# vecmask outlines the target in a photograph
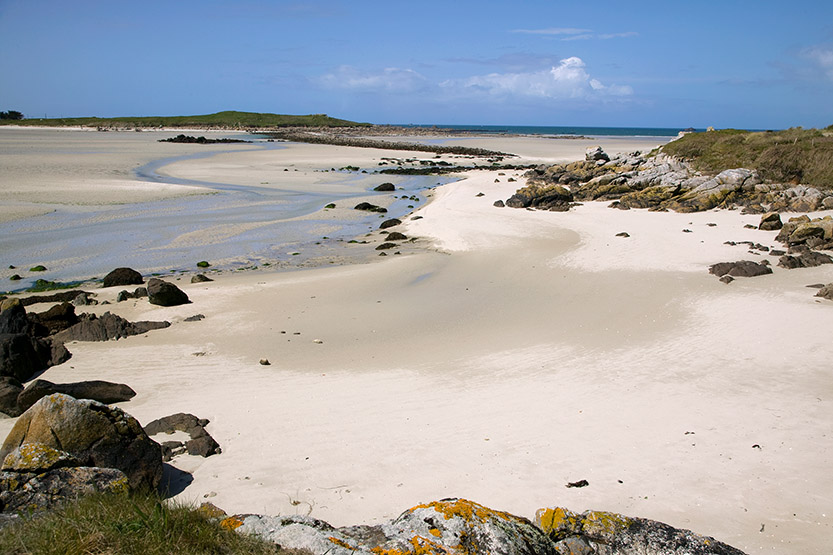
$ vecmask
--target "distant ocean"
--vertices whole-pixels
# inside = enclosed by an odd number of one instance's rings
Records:
[[[505,134],[538,135],[548,136],[563,135],[590,136],[634,136],[657,137],[670,137],[677,136],[680,131],[705,131],[705,129],[685,128],[653,128],[631,127],[583,127],[561,126],[512,126],[490,125],[404,125],[404,127],[429,128],[433,127],[480,133]]]

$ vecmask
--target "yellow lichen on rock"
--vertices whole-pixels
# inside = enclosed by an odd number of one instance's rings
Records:
[[[222,520],[219,524],[223,528],[227,530],[232,531],[238,528],[243,525],[243,521],[239,517],[235,516],[231,516]]]
[[[599,511],[589,511],[584,513],[583,526],[583,533],[588,536],[593,537],[607,537],[615,535],[628,530],[635,521],[631,518],[615,513]]]
[[[510,521],[514,521],[518,518],[508,513],[491,509],[471,501],[464,499],[455,499],[453,500],[431,502],[433,503],[419,505],[411,509],[411,511],[418,509],[428,508],[433,509],[444,516],[446,520],[457,517],[469,522],[476,518],[483,523],[490,518],[500,519]]]
[[[555,508],[544,508],[540,509],[536,512],[535,521],[536,525],[552,538],[556,540],[571,536],[580,534],[582,527],[582,516],[564,508],[557,507]]]
[[[371,552],[377,555],[451,555],[456,552],[449,551],[440,545],[420,536],[410,538],[411,548],[407,550],[395,549],[387,549],[379,547],[371,549]]]
[[[359,550],[345,541],[335,537],[331,536],[327,538],[327,539],[337,546],[354,551]]]

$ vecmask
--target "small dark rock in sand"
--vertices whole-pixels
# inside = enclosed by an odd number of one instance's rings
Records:
[[[395,187],[393,183],[388,182],[380,184],[373,189],[374,191],[383,192],[387,192],[394,191]]]
[[[99,316],[85,313],[80,315],[78,323],[54,335],[53,339],[62,343],[72,341],[105,341],[145,333],[149,331],[169,327],[170,323],[165,321],[161,322],[145,321],[130,322],[108,311]]]
[[[376,250],[386,250],[398,246],[394,243],[392,243],[386,242],[381,244],[376,247]]]
[[[475,196],[479,198],[480,197],[485,196],[485,194],[481,192],[480,192]]]
[[[204,319],[206,317],[202,314],[196,314],[191,316],[187,317],[182,321],[187,322],[194,322],[199,321]]]
[[[735,280],[732,276],[728,275],[723,275],[725,276],[720,277],[719,281],[723,283],[728,284]]]
[[[383,221],[380,225],[378,229],[387,229],[387,228],[399,225],[402,223],[401,220],[394,218]]]
[[[161,433],[172,434],[176,431],[182,431],[188,433],[191,439],[185,442],[184,446],[188,454],[205,457],[221,453],[220,446],[204,428],[210,422],[206,419],[200,419],[189,413],[178,413],[149,422],[143,429],[150,437]],[[167,461],[174,455],[182,451],[182,442],[164,442],[170,450],[163,450],[163,456]]]
[[[579,480],[581,481],[567,483],[565,487],[570,488],[580,488],[585,487],[589,485],[589,482],[586,480]]]
[[[382,213],[386,213],[387,209],[378,206],[367,202],[362,202],[355,206],[354,209],[358,210],[374,212]]]
[[[493,203],[493,206],[501,208],[505,207],[505,202],[504,204],[503,200],[498,200]]]
[[[708,272],[719,277],[726,275],[734,277],[753,277],[772,273],[772,269],[765,265],[750,261],[741,260],[743,261],[718,263],[711,266]]]
[[[191,277],[191,283],[196,283],[210,282],[214,281],[203,274],[197,274]]]
[[[775,212],[770,212],[763,215],[759,224],[758,229],[767,231],[774,230],[780,230],[783,226],[779,213]]]
[[[393,241],[400,240],[406,240],[407,236],[399,232],[392,232],[387,235],[387,240]]]
[[[815,296],[827,299],[833,301],[833,283],[824,286],[817,292]]]
[[[153,278],[149,280],[147,287],[149,300],[151,304],[162,306],[175,306],[190,303],[188,296],[175,285],[157,278]]]
[[[626,232],[621,232],[616,234],[617,237],[622,237],[627,238],[631,236]]]
[[[103,282],[103,287],[121,286],[130,285],[139,285],[145,283],[140,273],[130,268],[122,267],[112,271],[105,276]]]

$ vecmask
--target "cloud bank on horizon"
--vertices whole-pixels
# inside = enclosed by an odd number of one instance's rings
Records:
[[[328,113],[338,117],[378,123],[479,124],[778,128],[791,126],[824,127],[833,123],[833,3],[763,0],[752,5],[704,0],[693,6],[649,0],[624,10],[618,2],[599,0],[590,11],[584,3],[533,0],[508,6],[503,2],[461,0],[452,4],[428,0],[417,5],[362,0],[264,0],[115,3],[82,0],[71,4],[54,0],[0,0],[0,73],[0,110],[16,109],[31,117],[197,114],[230,109],[285,113]]]

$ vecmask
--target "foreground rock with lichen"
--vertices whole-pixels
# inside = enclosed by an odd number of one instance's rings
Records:
[[[743,555],[742,551],[709,537],[650,520],[597,511],[578,514],[562,508],[547,508],[538,511],[535,522],[504,512],[494,510],[464,499],[446,499],[410,508],[389,523],[373,526],[353,526],[336,528],[321,520],[302,516],[273,517],[258,515],[237,515],[223,518],[220,523],[225,528],[256,535],[286,548],[305,550],[311,553],[337,555],[372,554],[381,555],[418,554],[580,555]]]

